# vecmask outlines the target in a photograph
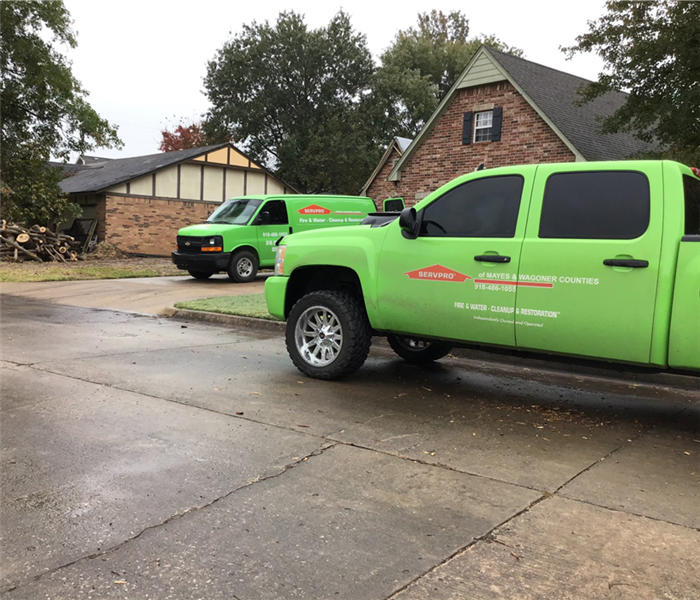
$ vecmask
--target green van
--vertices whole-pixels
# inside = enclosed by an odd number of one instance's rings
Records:
[[[180,269],[185,270],[198,279],[206,279],[219,272],[226,272],[231,280],[241,283],[248,282],[254,279],[259,268],[274,267],[276,242],[288,234],[322,228],[360,224],[367,215],[376,209],[369,197],[317,195],[260,195],[242,197],[226,201],[214,211],[205,223],[182,228],[177,233],[177,251],[172,253],[172,261]]]

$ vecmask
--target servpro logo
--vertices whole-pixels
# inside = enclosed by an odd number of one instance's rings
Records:
[[[460,283],[472,278],[467,275],[448,268],[441,265],[435,265],[419,269],[405,273],[410,279],[414,279],[440,281],[458,282]]]
[[[297,213],[304,215],[327,215],[333,212],[329,209],[314,204],[298,210]]]

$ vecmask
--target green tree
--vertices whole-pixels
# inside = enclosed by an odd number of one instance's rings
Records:
[[[2,71],[0,94],[2,153],[0,160],[0,186],[2,193],[2,216],[10,220],[48,223],[55,220],[69,208],[77,215],[80,210],[61,194],[58,184],[62,176],[58,169],[49,167],[47,162],[53,156],[66,160],[70,152],[86,152],[98,146],[113,147],[120,145],[116,129],[94,111],[86,100],[87,93],[72,75],[71,64],[55,47],[60,44],[75,48],[76,40],[69,14],[62,1],[29,2],[23,1],[2,1],[0,5],[0,67]]]
[[[381,66],[378,70],[376,86],[379,94],[387,103],[387,113],[396,123],[396,133],[413,137],[431,115],[444,95],[448,92],[480,46],[484,44],[517,56],[522,56],[523,51],[507,45],[493,35],[483,35],[469,38],[469,20],[460,11],[452,11],[446,15],[442,11],[434,10],[429,13],[418,14],[418,26],[398,32],[392,44],[381,57]]]
[[[206,117],[205,131],[211,139],[229,138],[239,141],[253,158],[275,169],[281,178],[302,191],[312,192],[357,193],[379,158],[387,132],[382,126],[386,118],[377,108],[376,97],[372,89],[374,64],[364,36],[355,32],[347,15],[341,11],[324,27],[314,30],[307,27],[302,16],[293,12],[281,12],[275,25],[254,22],[223,45],[209,64],[204,84],[211,107]]]
[[[576,38],[576,45],[561,49],[570,57],[579,52],[595,52],[604,60],[604,70],[596,81],[581,89],[581,103],[588,102],[612,90],[624,90],[630,93],[624,105],[602,123],[602,132],[630,132],[640,139],[660,146],[660,155],[696,164],[700,163],[700,14],[700,3],[671,0],[658,0],[653,2],[625,1],[610,1],[606,3],[607,13],[596,21],[589,23],[589,32]]]

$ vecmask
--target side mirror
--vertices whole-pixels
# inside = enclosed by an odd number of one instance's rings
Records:
[[[404,204],[403,198],[388,198],[383,201],[383,212],[399,212],[404,209],[405,205]]]
[[[399,225],[403,235],[408,239],[415,239],[418,233],[417,228],[417,214],[414,206],[409,208],[405,208],[401,211],[399,219]]]

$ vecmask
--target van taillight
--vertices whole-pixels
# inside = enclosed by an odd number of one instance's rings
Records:
[[[694,167],[690,167],[691,170],[695,176],[700,178],[700,168]]]

